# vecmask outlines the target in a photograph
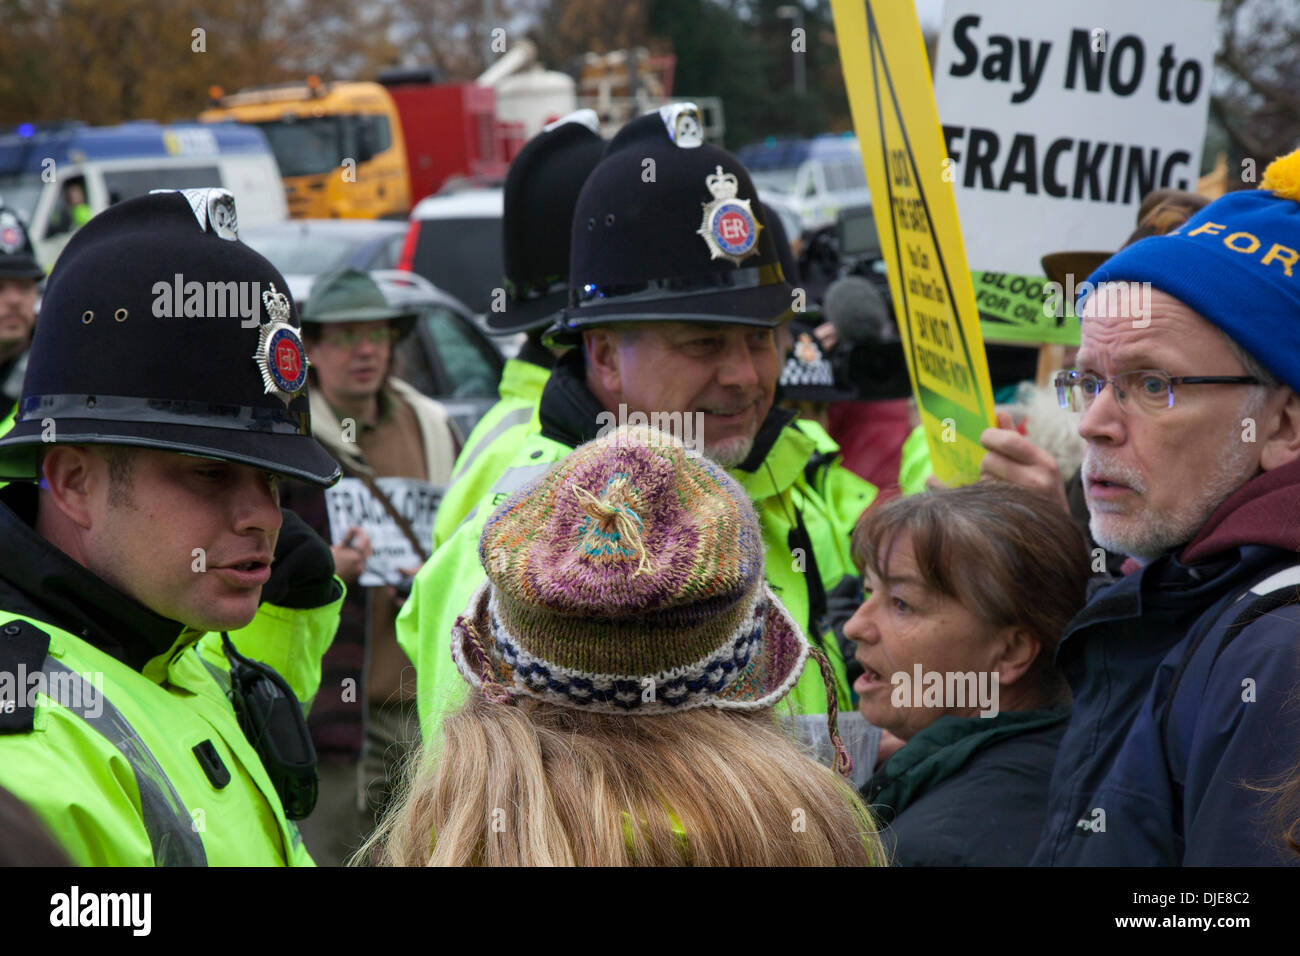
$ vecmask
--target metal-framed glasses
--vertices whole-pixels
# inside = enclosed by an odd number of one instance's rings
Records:
[[[1198,384],[1241,385],[1262,384],[1255,376],[1172,376],[1161,370],[1143,369],[1124,372],[1108,378],[1076,370],[1062,370],[1055,375],[1054,382],[1060,407],[1077,412],[1086,411],[1107,384],[1113,385],[1117,402],[1121,409],[1128,410],[1130,406],[1149,413],[1156,413],[1172,407],[1174,403],[1174,386]]]

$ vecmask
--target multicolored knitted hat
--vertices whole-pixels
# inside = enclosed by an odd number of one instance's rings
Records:
[[[523,694],[562,705],[607,713],[665,714],[702,706],[749,709],[772,706],[793,687],[810,652],[795,623],[763,579],[764,547],[754,509],[745,492],[723,469],[666,433],[644,426],[625,426],[572,452],[541,477],[503,502],[489,519],[480,539],[480,557],[489,576],[453,629],[452,655],[462,676],[492,699],[504,700]]]

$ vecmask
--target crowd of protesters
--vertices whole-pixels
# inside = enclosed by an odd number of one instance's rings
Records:
[[[505,308],[487,317],[493,332],[527,336],[501,381],[501,400],[463,440],[442,407],[401,380],[393,348],[414,322],[364,272],[332,271],[296,306],[280,273],[237,239],[232,196],[220,189],[160,192],[114,205],[75,232],[34,306],[41,271],[16,218],[0,246],[0,482],[0,675],[39,675],[42,693],[0,683],[0,807],[21,833],[0,856],[5,862],[102,864],[605,865],[1278,865],[1300,861],[1300,273],[1300,151],[1274,161],[1259,186],[1214,200],[1164,191],[1141,204],[1137,231],[1117,253],[1046,256],[1044,267],[1092,290],[1078,301],[1081,345],[1049,383],[1033,382],[1034,353],[989,347],[993,383],[1004,397],[975,483],[951,488],[934,479],[909,391],[899,321],[880,282],[847,274],[806,310],[789,242],[740,162],[704,140],[695,107],[677,103],[632,121],[607,143],[586,111],[553,123],[524,147],[505,183]],[[332,528],[323,490],[343,476],[359,481],[400,527],[419,559],[397,581],[362,587],[372,545],[362,525]],[[152,287],[177,275],[198,283],[256,282],[260,319],[158,317]],[[430,541],[418,540],[377,480],[428,481],[442,495]]]

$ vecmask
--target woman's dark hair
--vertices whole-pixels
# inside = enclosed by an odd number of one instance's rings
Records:
[[[1084,604],[1090,570],[1088,545],[1080,529],[1064,511],[1048,500],[1021,487],[998,481],[982,481],[962,487],[938,490],[891,500],[864,512],[852,533],[852,553],[859,570],[870,569],[879,580],[888,581],[882,569],[899,535],[910,535],[918,570],[927,586],[956,600],[993,627],[1022,626],[1040,640],[1042,649],[1026,676],[1026,686],[1037,689],[1042,707],[1058,703],[1068,696],[1067,686],[1052,662],[1057,645],[1068,622]]]

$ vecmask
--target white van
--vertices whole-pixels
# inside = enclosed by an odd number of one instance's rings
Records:
[[[0,199],[25,219],[40,264],[48,271],[73,232],[87,218],[114,203],[162,188],[225,187],[235,196],[240,225],[255,225],[286,220],[288,210],[279,168],[262,131],[238,124],[161,124],[145,121],[110,127],[91,127],[78,124],[41,128],[25,125],[0,136]]]

